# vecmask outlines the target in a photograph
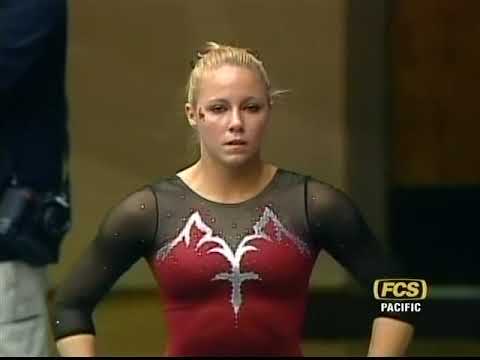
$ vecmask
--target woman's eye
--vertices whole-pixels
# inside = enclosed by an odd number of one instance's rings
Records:
[[[260,110],[260,106],[252,104],[253,105],[249,105],[246,107],[249,112],[258,112]]]
[[[219,113],[223,111],[224,111],[224,106],[218,105],[214,106],[212,106],[210,107],[210,111],[214,113]]]

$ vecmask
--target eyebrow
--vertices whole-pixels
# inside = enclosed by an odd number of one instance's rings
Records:
[[[226,99],[222,98],[214,98],[210,100],[208,100],[208,103],[212,103],[217,102],[227,103],[230,102]],[[244,103],[252,100],[261,101],[261,100],[262,99],[257,97],[251,96],[249,97],[248,97],[244,100],[241,102]]]

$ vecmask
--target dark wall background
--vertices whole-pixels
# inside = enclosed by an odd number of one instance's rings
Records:
[[[392,83],[390,182],[390,215],[393,247],[406,261],[412,273],[421,275],[432,283],[440,285],[479,285],[480,273],[477,256],[480,250],[480,233],[477,214],[480,203],[480,151],[478,140],[480,129],[478,99],[478,89],[480,49],[477,45],[480,34],[480,23],[477,16],[480,10],[480,3],[476,1],[437,1],[429,0],[421,1],[392,1],[390,47]]]

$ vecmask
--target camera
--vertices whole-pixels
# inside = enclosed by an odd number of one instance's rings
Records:
[[[0,259],[6,260],[13,259],[23,260],[34,265],[46,264],[57,260],[61,239],[71,228],[70,215],[70,206],[66,194],[49,192],[45,193],[37,192],[27,187],[9,186],[4,190],[0,200]]]

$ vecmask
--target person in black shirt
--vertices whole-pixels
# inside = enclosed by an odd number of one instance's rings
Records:
[[[69,226],[70,213],[68,175],[66,162],[68,158],[67,103],[65,85],[66,46],[67,40],[67,0],[0,0],[0,295],[0,356],[48,356],[49,323],[46,301],[48,287],[47,264],[58,263],[61,241]]]
[[[207,48],[199,54],[189,81],[186,114],[200,141],[201,157],[194,165],[133,191],[113,207],[102,222],[96,238],[57,291],[55,304],[54,333],[60,355],[95,355],[95,329],[92,316],[94,309],[119,278],[137,261],[144,259],[150,267],[162,294],[169,336],[165,356],[228,356],[301,355],[301,335],[311,272],[320,252],[327,251],[370,292],[375,279],[401,276],[402,272],[396,262],[384,252],[356,207],[346,194],[323,181],[262,161],[261,144],[268,127],[274,95],[259,55],[244,49],[209,42]],[[380,313],[374,320],[369,355],[404,355],[413,334],[413,320],[402,313]]]

